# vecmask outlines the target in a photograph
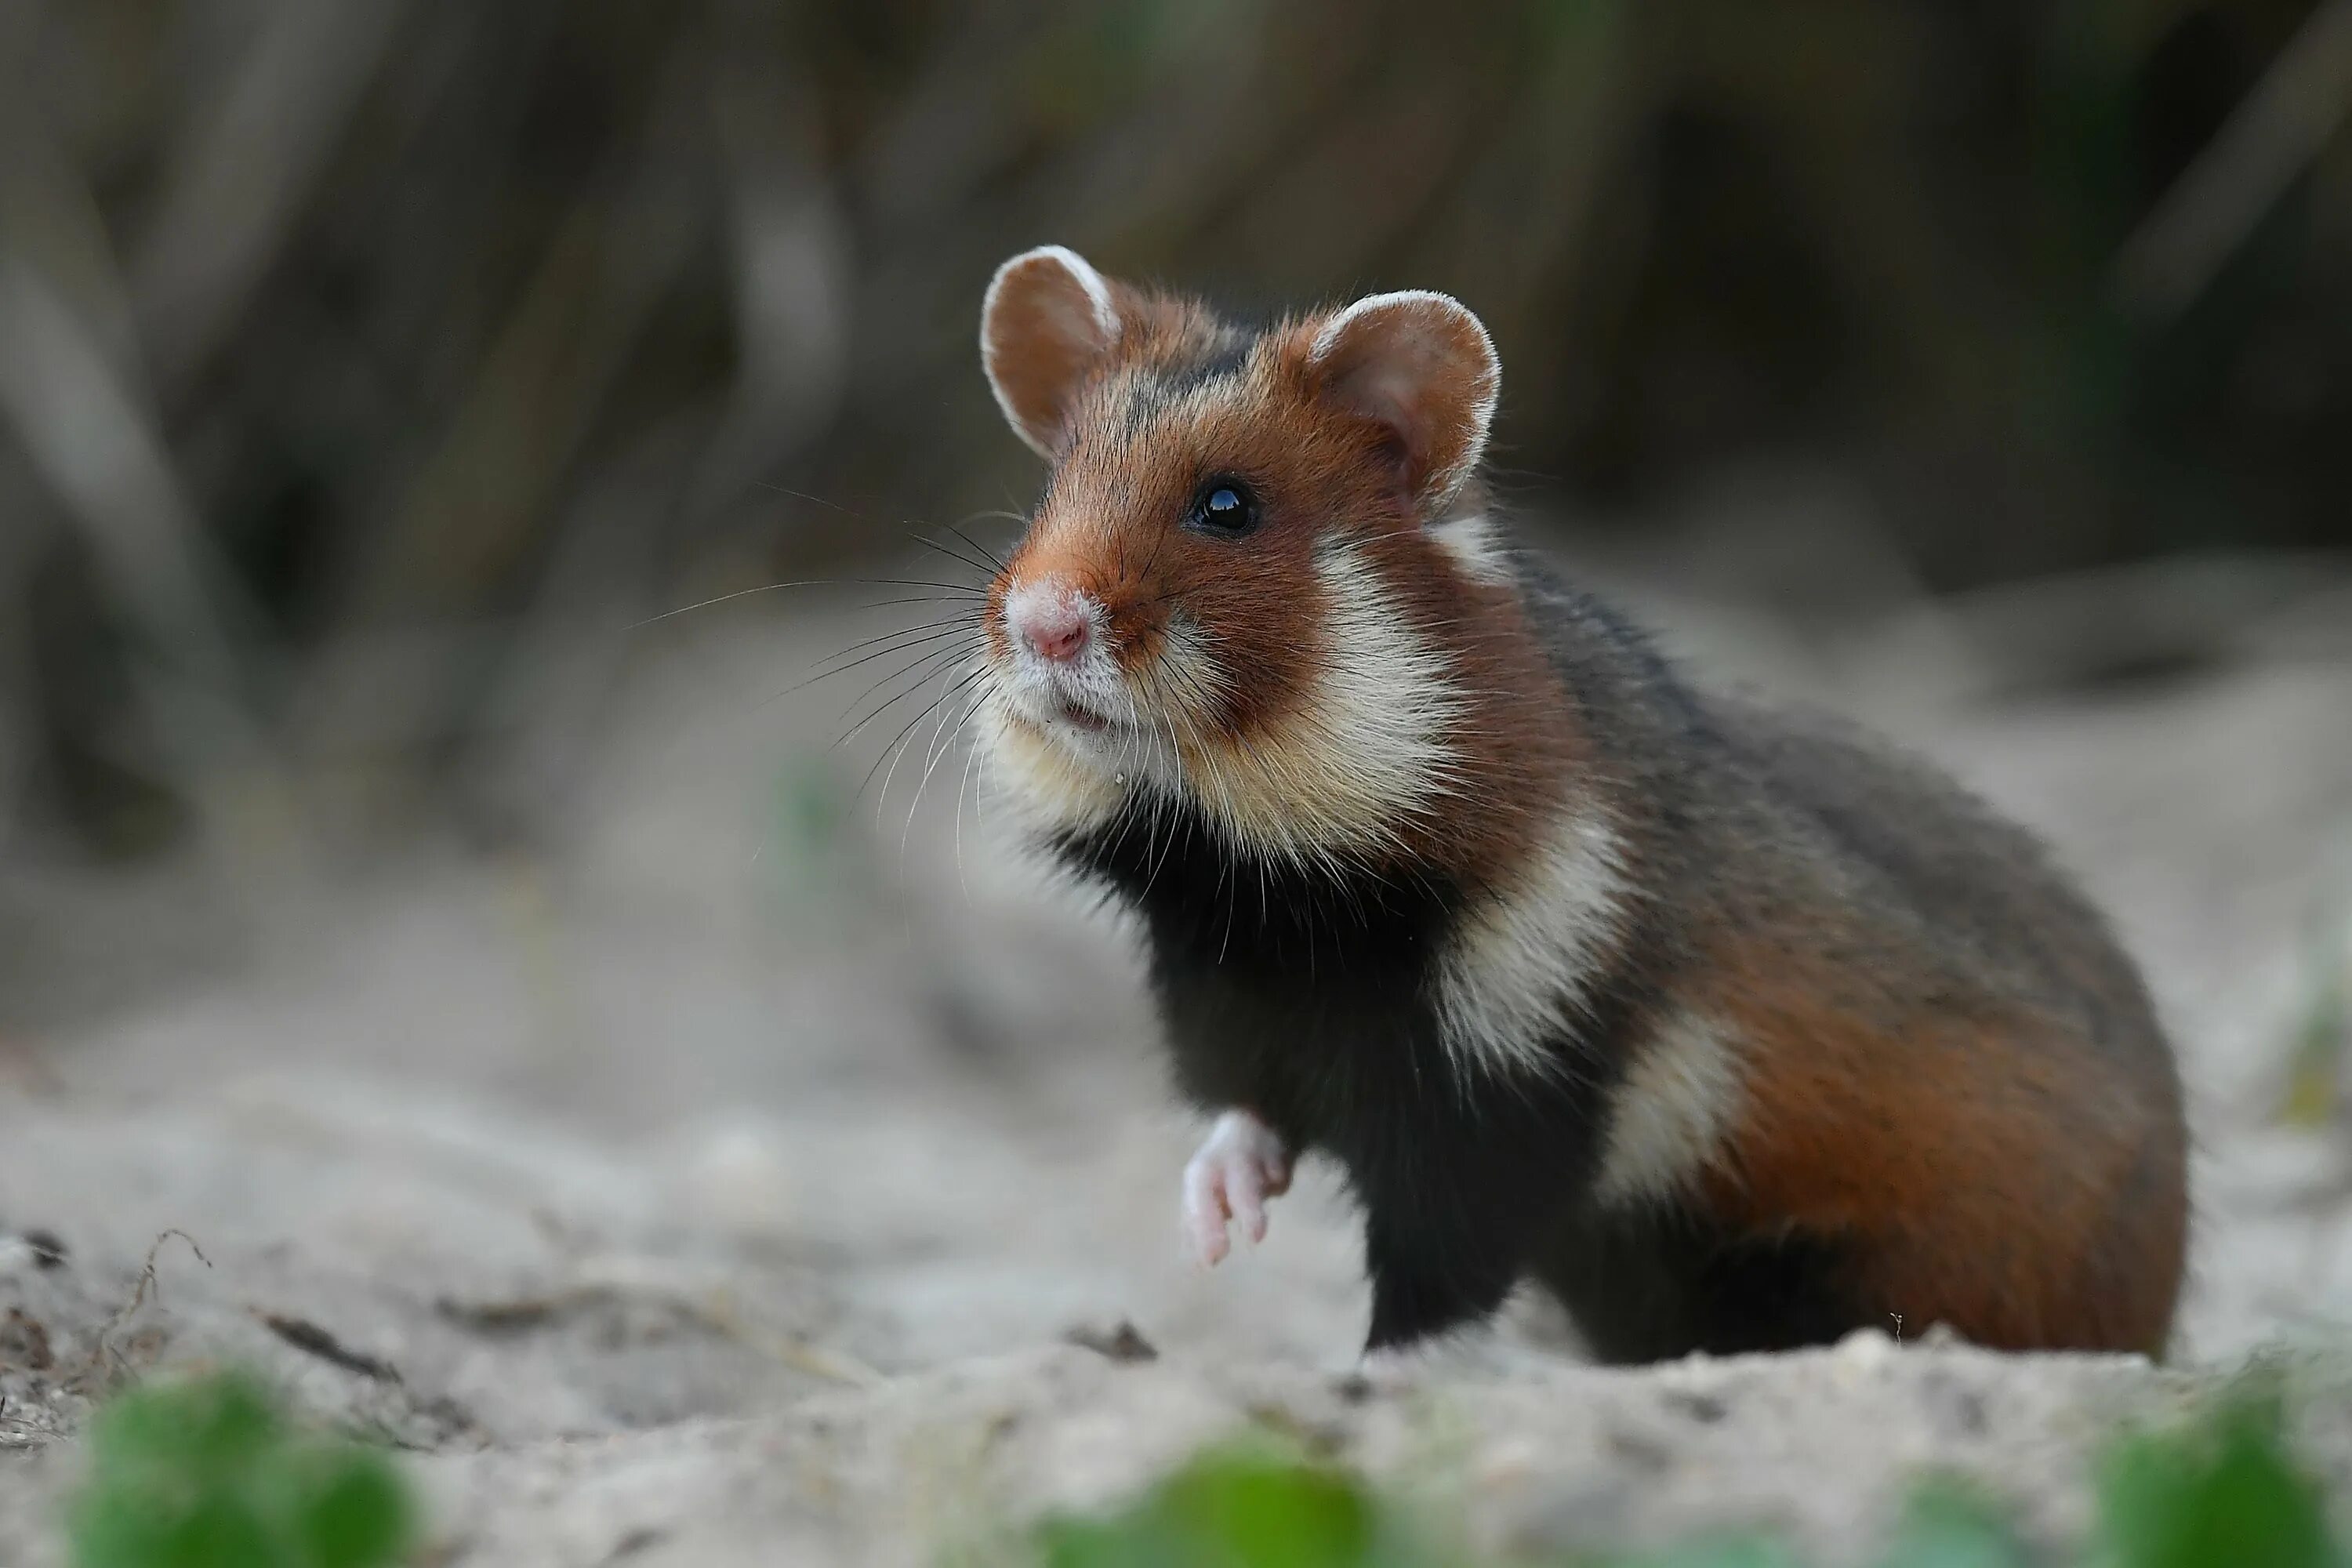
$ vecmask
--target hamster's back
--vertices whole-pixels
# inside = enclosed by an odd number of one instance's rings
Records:
[[[2151,1068],[2151,1092],[2178,1100],[2172,1058],[2144,984],[2105,920],[2032,832],[2001,816],[1942,770],[1850,721],[1801,706],[1772,704],[1743,696],[1707,699],[1733,768],[1749,831],[1763,829],[1768,846],[1808,838],[1830,847],[1843,893],[1911,924],[1990,986],[2037,1007],[2074,1017],[2093,1046]]]

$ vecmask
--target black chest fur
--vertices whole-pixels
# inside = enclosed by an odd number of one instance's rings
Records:
[[[1447,879],[1371,867],[1308,868],[1237,854],[1190,809],[1162,807],[1055,844],[1058,855],[1137,910],[1145,923],[1152,983],[1183,1092],[1205,1109],[1248,1107],[1298,1149],[1318,1149],[1338,1159],[1365,1211],[1367,1266],[1374,1286],[1371,1344],[1404,1343],[1490,1313],[1553,1237],[1570,1226],[1591,1182],[1621,1053],[1610,1008],[1596,1011],[1589,1037],[1543,1041],[1561,1070],[1541,1075],[1459,1064],[1441,1032],[1433,976],[1469,895]]]

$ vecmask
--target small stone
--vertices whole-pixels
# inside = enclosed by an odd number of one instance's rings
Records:
[[[1129,1320],[1122,1319],[1109,1331],[1084,1325],[1069,1330],[1062,1336],[1065,1342],[1092,1351],[1116,1363],[1129,1363],[1150,1362],[1158,1359],[1159,1352]]]
[[[757,1238],[780,1238],[792,1237],[800,1219],[792,1169],[781,1142],[770,1129],[754,1125],[739,1125],[716,1131],[690,1153],[683,1173],[683,1198],[693,1211],[736,1236]]]
[[[1702,1425],[1711,1425],[1721,1422],[1728,1414],[1728,1406],[1720,1399],[1708,1394],[1676,1389],[1667,1391],[1663,1399],[1667,1407]]]

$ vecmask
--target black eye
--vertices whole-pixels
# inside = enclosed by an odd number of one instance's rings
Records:
[[[1210,480],[1197,493],[1189,521],[1194,529],[1221,537],[1235,538],[1252,531],[1259,522],[1258,506],[1248,489],[1238,480],[1222,478]]]

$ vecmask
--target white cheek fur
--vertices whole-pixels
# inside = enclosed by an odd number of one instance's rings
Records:
[[[1109,822],[1123,797],[1114,774],[1076,753],[1070,745],[1022,713],[999,684],[982,697],[974,730],[984,763],[981,778],[991,800],[1035,830],[1079,832]]]
[[[1416,633],[1401,605],[1360,550],[1328,542],[1315,558],[1321,635],[1308,654],[1317,663],[1301,707],[1267,734],[1205,750],[1193,763],[1192,784],[1213,816],[1246,847],[1299,864],[1328,864],[1344,856],[1381,853],[1402,844],[1401,826],[1430,812],[1459,785],[1461,759],[1448,738],[1467,709],[1444,654]]]

